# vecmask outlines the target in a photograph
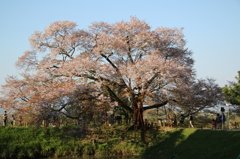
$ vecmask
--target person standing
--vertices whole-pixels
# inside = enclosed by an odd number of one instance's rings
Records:
[[[222,124],[221,122],[222,125],[222,129],[226,128],[225,127],[225,123],[226,119],[224,113],[222,113],[220,117],[221,119]]]
[[[193,123],[193,117],[194,116],[190,115],[189,123],[192,128],[194,128]]]
[[[177,128],[177,119],[176,114],[174,114],[173,119],[173,127]]]
[[[180,123],[183,127],[184,125],[184,120],[185,118],[183,114],[181,114],[180,117]]]
[[[14,115],[12,115],[10,119],[10,122],[12,127],[15,126],[16,121]]]
[[[216,122],[216,127],[217,129],[221,129],[221,124],[222,126],[221,122],[221,118],[219,114],[218,113],[215,120]]]
[[[213,118],[212,121],[212,130],[216,130],[216,122]]]
[[[7,126],[7,111],[4,111],[3,118],[3,126]]]

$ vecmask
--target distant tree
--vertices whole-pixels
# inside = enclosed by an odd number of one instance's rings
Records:
[[[238,71],[238,76],[236,78],[237,82],[229,82],[229,85],[227,85],[224,87],[222,89],[224,93],[224,96],[226,101],[231,103],[232,105],[236,105],[240,106],[240,71]]]
[[[26,51],[23,56],[19,58],[17,65],[21,68],[33,71],[39,76],[54,77],[54,81],[62,80],[69,81],[73,79],[77,81],[82,81],[93,82],[114,102],[128,113],[132,115],[135,127],[138,125],[142,126],[142,139],[147,142],[146,133],[144,128],[143,111],[149,109],[161,107],[172,101],[179,105],[188,107],[190,105],[184,105],[184,102],[175,100],[177,98],[183,100],[187,97],[180,98],[180,90],[174,92],[175,89],[180,89],[182,85],[190,82],[189,88],[194,85],[195,75],[193,67],[194,61],[191,56],[192,52],[185,48],[186,42],[181,29],[173,28],[164,28],[160,27],[153,30],[145,21],[144,22],[132,16],[129,22],[122,21],[114,24],[110,24],[103,22],[94,22],[89,28],[89,30],[80,30],[76,28],[76,23],[67,21],[54,22],[42,32],[37,31],[30,37],[31,51]],[[70,92],[76,85],[69,85],[68,87],[64,87],[65,91]],[[154,99],[155,102],[150,105],[144,105],[148,99]],[[195,96],[206,100],[205,95],[195,94]],[[207,93],[203,91],[198,93]]]

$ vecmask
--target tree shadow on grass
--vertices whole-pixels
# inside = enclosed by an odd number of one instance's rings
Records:
[[[144,154],[146,156],[150,156],[151,158],[166,159],[174,158],[183,159],[236,159],[240,151],[240,131],[221,131],[223,130],[217,131],[208,130],[188,129],[180,129],[171,131],[164,133],[164,138],[158,137],[155,145],[153,142],[152,145],[148,147]]]

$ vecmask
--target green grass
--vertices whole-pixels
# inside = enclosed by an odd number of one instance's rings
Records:
[[[148,147],[140,141],[140,132],[137,132],[135,137],[135,131],[130,131],[126,132],[124,126],[116,126],[116,127],[96,129],[91,129],[91,133],[84,136],[80,130],[74,127],[47,128],[37,127],[0,127],[0,158],[31,158],[54,157],[65,157],[70,156],[75,157],[84,155],[107,156],[121,155],[126,156],[137,155],[141,155],[145,158],[168,159],[172,158],[185,159],[213,159],[217,158],[226,159],[236,159],[240,152],[240,131],[224,131],[222,130],[218,131],[194,129],[173,129],[169,131],[151,129],[153,130],[148,130],[147,134],[149,141]],[[92,139],[96,139],[97,143],[90,142]]]
[[[75,138],[71,137],[65,142],[64,138],[71,136],[64,133],[67,131],[63,128],[47,128],[47,129],[40,127],[0,127],[0,158],[31,158],[40,157],[57,156],[55,157],[61,156],[68,155],[66,154],[72,155],[76,146],[73,141]],[[62,146],[66,143],[66,147]]]
[[[173,130],[168,132],[164,132],[164,135],[160,136],[155,144],[149,147],[144,153],[144,155],[153,157],[166,159],[170,158],[189,159],[215,159],[219,158],[224,159],[236,159],[240,152],[240,131],[221,131],[223,130],[217,131],[208,130],[186,129],[179,129],[177,130]]]

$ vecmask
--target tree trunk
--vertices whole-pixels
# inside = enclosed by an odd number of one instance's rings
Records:
[[[146,145],[148,143],[148,139],[146,135],[146,130],[147,132],[146,126],[144,122],[143,115],[143,110],[144,109],[140,108],[138,110],[138,115],[139,125],[141,129],[141,139]]]
[[[141,140],[145,143],[147,144],[148,143],[148,139],[146,135],[146,126],[144,122],[143,115],[143,109],[141,106],[137,108],[135,106],[134,113],[134,118],[133,116],[134,122],[134,129],[136,132],[139,127],[141,130]]]

